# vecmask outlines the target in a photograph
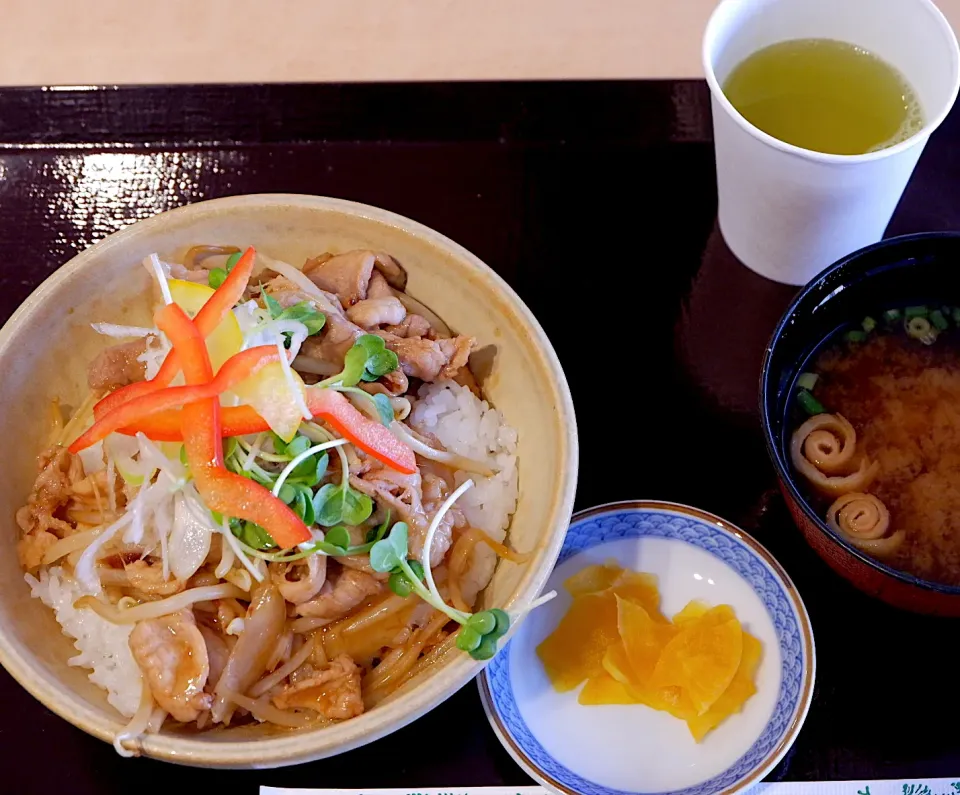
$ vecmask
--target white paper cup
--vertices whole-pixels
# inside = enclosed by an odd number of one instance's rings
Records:
[[[720,228],[730,249],[749,268],[777,282],[804,284],[843,255],[880,240],[930,134],[939,126],[955,101],[960,83],[960,50],[948,22],[930,0],[722,0],[714,12],[706,28],[703,47],[704,68],[711,91],[717,170]],[[813,152],[783,142],[754,127],[730,103],[720,88],[733,69],[750,54],[779,41],[804,38],[831,38],[863,47],[899,69],[916,91],[924,113],[925,125],[918,133],[893,147],[861,155],[838,155]]]

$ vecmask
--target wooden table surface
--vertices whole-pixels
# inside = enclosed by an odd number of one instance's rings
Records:
[[[15,2],[6,0],[0,30],[0,85],[83,85],[149,83],[555,79],[701,77],[700,42],[704,25],[717,0],[358,0],[110,0]],[[937,0],[947,16],[960,26],[960,0]],[[884,0],[876,0],[879,14]]]

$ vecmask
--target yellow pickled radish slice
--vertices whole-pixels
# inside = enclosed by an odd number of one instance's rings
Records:
[[[290,371],[295,387],[300,392],[299,399],[292,393],[288,379],[281,362],[272,362],[234,387],[233,391],[242,403],[252,406],[268,424],[271,429],[286,442],[292,441],[303,419],[301,408],[301,401],[306,401],[305,384],[295,371]]]
[[[240,351],[243,343],[243,334],[235,316],[231,311],[205,340],[214,373],[216,373],[225,361]],[[183,309],[189,317],[193,318],[214,293],[214,289],[206,285],[171,278],[168,282],[173,301]]]

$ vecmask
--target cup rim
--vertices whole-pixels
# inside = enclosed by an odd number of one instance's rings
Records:
[[[765,349],[759,384],[759,410],[762,433],[768,457],[773,465],[778,480],[797,506],[827,539],[868,567],[890,578],[912,587],[950,597],[960,596],[960,586],[924,579],[908,572],[896,569],[862,551],[828,526],[801,491],[796,476],[782,450],[782,439],[774,433],[773,423],[767,405],[767,395],[776,388],[771,369],[774,350],[786,327],[791,323],[798,308],[812,290],[832,277],[834,273],[861,261],[879,251],[909,246],[914,242],[941,239],[960,240],[960,231],[935,231],[909,234],[884,239],[851,253],[834,263],[801,288],[778,322]]]
[[[765,132],[748,121],[733,105],[722,90],[713,67],[713,42],[719,17],[723,9],[745,0],[720,0],[710,16],[705,29],[701,51],[704,74],[713,97],[740,128],[756,139],[784,153],[816,162],[834,165],[853,165],[883,159],[904,152],[930,136],[942,123],[955,103],[960,89],[960,45],[950,23],[932,0],[914,0],[920,9],[933,16],[944,34],[951,52],[952,80],[953,84],[948,101],[937,115],[929,119],[921,129],[906,139],[892,146],[863,154],[851,155],[824,153],[787,143]]]

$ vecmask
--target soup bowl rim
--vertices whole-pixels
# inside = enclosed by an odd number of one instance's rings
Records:
[[[774,434],[771,413],[780,413],[782,408],[774,412],[768,409],[768,398],[777,388],[775,376],[772,370],[773,355],[784,331],[794,319],[798,309],[810,293],[820,287],[822,283],[879,251],[907,248],[919,241],[954,240],[960,243],[960,231],[935,231],[917,233],[888,238],[860,249],[847,255],[826,268],[800,289],[779,320],[766,347],[761,370],[759,402],[761,424],[766,448],[782,488],[790,499],[814,526],[833,543],[868,567],[903,584],[947,596],[960,597],[960,587],[921,578],[890,566],[864,552],[830,528],[814,509],[796,483],[797,474],[784,454],[781,442],[786,426],[778,434]],[[902,260],[897,267],[911,267],[911,263]],[[845,285],[850,284],[850,279],[840,280]],[[858,274],[867,280],[871,277]]]

